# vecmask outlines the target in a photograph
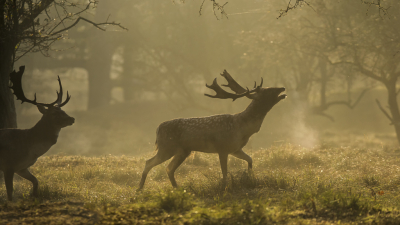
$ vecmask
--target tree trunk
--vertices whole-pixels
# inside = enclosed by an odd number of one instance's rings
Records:
[[[113,51],[107,46],[103,47],[99,45],[99,46],[89,49],[93,52],[88,62],[87,69],[89,77],[88,106],[89,110],[95,109],[109,104],[111,97],[111,89],[110,74],[112,58]]]
[[[134,78],[134,72],[135,68],[134,61],[135,63],[134,56],[135,48],[134,48],[132,43],[128,43],[128,44],[124,49],[124,56],[123,71],[121,79],[122,80],[121,85],[123,89],[124,99],[125,102],[131,102],[134,98],[134,94],[137,89],[133,87],[135,86],[134,85],[132,81]]]
[[[396,81],[398,80],[394,80],[387,83],[386,82],[386,86],[388,91],[388,103],[389,107],[392,117],[392,121],[395,128],[396,134],[399,143],[400,145],[400,113],[398,104],[397,100],[396,85]]]
[[[17,126],[16,114],[14,102],[13,95],[9,87],[9,74],[11,74],[13,61],[12,60],[14,45],[3,41],[0,45],[1,52],[0,53],[0,129],[7,128],[16,128]]]
[[[98,30],[93,30],[92,36],[88,37],[88,48],[90,57],[87,62],[87,69],[89,78],[88,105],[88,109],[90,110],[105,106],[109,104],[111,99],[111,89],[112,87],[110,77],[112,58],[115,51],[115,34],[112,32],[105,32]],[[110,5],[105,5],[106,1],[103,1],[98,4],[96,11],[95,22],[104,19],[104,15],[107,15],[107,11],[110,10]],[[97,38],[100,33],[102,38]]]

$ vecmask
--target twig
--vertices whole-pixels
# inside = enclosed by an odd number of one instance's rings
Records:
[[[292,0],[290,0],[285,10],[281,9],[280,12],[279,16],[276,18],[278,19],[286,15],[287,15],[287,13],[291,10],[295,9],[299,7],[302,7],[304,4],[308,6],[314,10],[315,12],[315,9],[305,0],[294,0],[296,1],[292,6],[291,4]]]
[[[203,0],[203,1],[200,7],[199,12],[200,17],[202,15],[201,11],[202,13],[202,10],[205,0]]]
[[[227,2],[226,2],[222,5],[216,2],[216,0],[210,0],[213,4],[213,11],[215,16],[218,21],[219,19],[216,13],[216,8],[221,14],[221,18],[223,18],[225,16],[228,20],[228,16],[224,9],[224,7],[229,3]],[[199,12],[200,17],[202,14],[203,7],[205,0],[203,0],[203,1],[200,7]]]
[[[357,99],[351,106],[350,108],[353,109],[357,104],[358,106],[358,104],[367,91],[371,90],[369,89],[371,88],[367,88],[363,90]]]
[[[381,14],[382,11],[383,13],[383,15],[389,16],[388,10],[389,10],[391,6],[389,6],[386,8],[381,5],[381,0],[377,0],[377,2],[373,1],[372,2],[368,2],[364,0],[361,0],[362,3],[368,5],[368,9],[367,10],[366,15],[368,15],[369,10],[371,7],[372,6],[377,6],[379,10],[379,15],[382,19],[384,17]]]
[[[80,20],[83,20],[93,25],[99,29],[103,31],[105,31],[105,29],[99,26],[102,25],[114,25],[119,27],[125,30],[129,30],[118,23],[112,22],[96,23],[92,21],[82,17],[79,17],[74,23],[67,27],[51,34],[53,36],[60,33],[70,29],[71,28],[78,24]]]
[[[57,4],[54,4],[54,7],[58,16],[61,21],[61,22],[65,28],[65,24],[63,22],[64,19],[62,19],[59,13],[57,8]]]
[[[353,108],[358,105],[358,104],[365,94],[368,91],[373,88],[366,88],[361,92],[356,101],[355,101],[352,105],[350,100],[348,101],[335,101],[329,102],[313,108],[312,111],[314,114],[319,115],[326,117],[332,121],[333,122],[335,121],[333,117],[323,112],[326,110],[330,107],[334,105],[344,105],[351,109],[355,109]]]

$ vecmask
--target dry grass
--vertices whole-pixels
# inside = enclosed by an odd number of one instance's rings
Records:
[[[249,151],[254,161],[254,171],[247,173],[247,164],[230,156],[228,186],[222,186],[220,168],[217,155],[197,153],[190,156],[176,173],[176,178],[182,188],[172,189],[165,171],[166,163],[155,168],[149,174],[144,191],[136,192],[145,160],[152,156],[154,152],[141,157],[104,155],[100,157],[70,156],[57,155],[41,157],[31,169],[40,181],[40,197],[36,199],[30,197],[31,184],[27,180],[15,179],[14,203],[7,203],[4,183],[0,187],[0,223],[20,224],[24,219],[30,223],[60,223],[68,222],[86,224],[132,223],[145,224],[264,224],[269,223],[288,224],[340,224],[361,223],[400,224],[400,170],[400,151],[379,145],[369,148],[363,145],[349,147],[325,145],[312,149],[308,149],[288,144],[283,144],[264,149]],[[59,221],[54,218],[54,214],[60,215]]]

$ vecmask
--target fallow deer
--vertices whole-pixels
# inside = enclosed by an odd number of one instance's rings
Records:
[[[208,153],[218,153],[223,176],[223,182],[226,183],[227,173],[227,162],[229,154],[248,162],[248,169],[252,170],[252,158],[242,150],[251,136],[259,131],[262,123],[266,115],[274,105],[286,97],[286,94],[279,95],[286,89],[283,87],[262,88],[262,80],[259,86],[255,85],[253,90],[246,89],[239,85],[230,75],[225,69],[221,75],[227,80],[228,84],[223,86],[229,87],[234,93],[230,93],[222,89],[217,82],[216,77],[211,85],[205,85],[216,92],[215,96],[204,94],[210,98],[231,99],[236,100],[237,98],[246,97],[253,100],[249,106],[242,112],[235,114],[226,114],[197,118],[185,118],[175,119],[161,123],[157,129],[156,136],[156,146],[158,150],[157,154],[152,158],[146,161],[146,163],[139,186],[139,190],[143,188],[148,172],[154,167],[164,162],[172,157],[174,157],[167,167],[167,173],[173,187],[178,187],[174,176],[174,172],[193,151],[198,151]]]
[[[0,170],[3,171],[7,193],[8,200],[12,202],[13,184],[13,179],[14,173],[32,182],[33,186],[33,195],[37,197],[38,191],[38,181],[35,176],[31,174],[28,168],[34,164],[38,158],[47,152],[57,141],[61,128],[72,125],[76,119],[67,115],[61,108],[69,102],[71,96],[67,93],[66,101],[62,102],[63,91],[60,78],[58,77],[60,92],[57,91],[57,100],[49,104],[40,103],[36,101],[36,93],[33,101],[26,98],[22,88],[21,80],[25,67],[21,66],[18,72],[13,71],[10,75],[10,80],[12,84],[11,88],[18,100],[36,105],[38,109],[43,115],[39,122],[33,127],[29,129],[0,129]]]

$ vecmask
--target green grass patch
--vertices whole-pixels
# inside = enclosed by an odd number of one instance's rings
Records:
[[[321,146],[320,148],[308,149],[290,145],[282,145],[250,152],[254,167],[251,171],[247,171],[247,162],[231,157],[228,164],[228,179],[224,184],[217,155],[198,153],[191,155],[177,171],[175,175],[180,188],[176,189],[172,188],[165,169],[167,162],[154,168],[149,174],[143,191],[136,192],[146,160],[152,156],[154,152],[140,158],[134,157],[105,155],[100,157],[66,156],[57,155],[41,157],[31,170],[39,180],[39,195],[36,199],[31,196],[31,183],[27,180],[16,178],[14,182],[14,202],[7,202],[4,182],[0,187],[0,224],[19,224],[23,222],[37,224],[57,223],[90,224],[362,224],[400,224],[400,158],[385,149],[373,149],[349,147]]]

